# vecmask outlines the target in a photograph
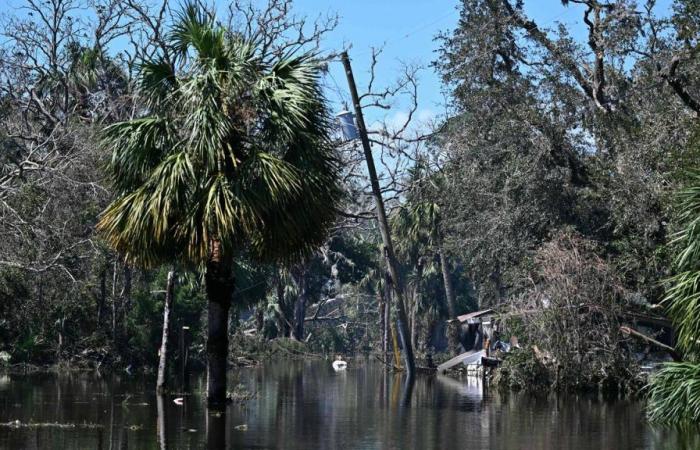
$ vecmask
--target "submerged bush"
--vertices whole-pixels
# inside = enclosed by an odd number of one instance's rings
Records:
[[[506,323],[506,328],[518,329],[523,346],[537,346],[538,350],[523,350],[516,356],[507,358],[503,368],[508,374],[500,379],[507,385],[539,388],[546,384],[557,390],[592,390],[625,391],[634,390],[640,386],[637,367],[623,344],[623,337],[620,332],[619,316],[624,306],[622,284],[606,260],[598,256],[600,252],[596,244],[573,233],[564,232],[557,235],[537,251],[531,280],[532,286],[524,290],[521,295],[513,299],[511,317]]]
[[[517,390],[537,391],[547,390],[551,387],[553,371],[544,362],[537,358],[534,351],[530,348],[515,350],[507,354],[502,364],[496,372],[493,381],[499,387],[519,391]]]

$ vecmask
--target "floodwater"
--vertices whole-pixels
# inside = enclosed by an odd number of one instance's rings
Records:
[[[166,395],[160,402],[153,392],[154,380],[125,376],[98,376],[94,374],[68,374],[0,375],[0,449],[236,449],[240,448],[277,449],[460,449],[555,450],[699,449],[700,439],[697,435],[651,426],[645,422],[641,403],[625,401],[606,402],[598,399],[577,397],[539,399],[521,395],[504,396],[486,392],[475,379],[470,382],[441,377],[419,377],[412,386],[405,385],[401,378],[386,373],[379,364],[368,361],[351,361],[347,371],[335,373],[329,361],[284,361],[278,363],[232,371],[230,383],[244,385],[253,398],[242,404],[231,404],[223,416],[207,414],[203,401],[204,375],[192,378],[192,395],[186,395],[181,406],[173,402],[180,394]]]

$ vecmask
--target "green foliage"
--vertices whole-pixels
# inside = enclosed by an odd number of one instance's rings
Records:
[[[693,362],[683,362],[681,363],[666,363],[662,369],[652,377],[649,389],[649,402],[648,413],[650,420],[658,422],[672,423],[690,426],[696,425],[700,419],[700,364]]]
[[[165,296],[164,292],[168,269],[162,268],[153,274],[145,289],[137,290],[134,296],[133,307],[127,314],[125,326],[126,330],[126,346],[131,349],[127,359],[129,363],[139,366],[153,367],[157,366],[158,350],[161,342],[162,334],[163,311]],[[170,319],[170,335],[171,349],[176,349],[181,327],[186,325],[190,328],[189,333],[192,338],[192,347],[195,351],[193,358],[203,357],[196,352],[203,347],[202,322],[201,318],[206,304],[206,299],[202,286],[195,274],[185,272],[176,274],[176,281]]]
[[[119,196],[105,211],[99,226],[114,249],[140,264],[153,266],[176,258],[188,264],[203,264],[211,251],[212,240],[220,242],[227,255],[244,248],[254,257],[291,259],[310,250],[322,240],[335,215],[333,206],[340,197],[336,176],[337,168],[329,136],[330,124],[320,83],[320,64],[313,55],[289,52],[282,58],[270,62],[264,59],[257,42],[246,40],[217,25],[216,19],[192,2],[186,5],[167,36],[177,56],[174,66],[161,59],[146,61],[141,66],[140,91],[149,107],[148,116],[114,124],[105,129],[104,143],[113,153],[111,169]]]
[[[673,248],[678,249],[674,264],[677,273],[669,278],[665,301],[670,316],[676,329],[677,346],[687,361],[680,363],[668,363],[650,380],[648,413],[651,420],[689,425],[696,423],[700,417],[700,344],[697,339],[700,327],[700,172],[694,172],[688,176],[689,186],[678,193],[679,209],[678,220],[681,227],[674,237]]]
[[[537,358],[532,348],[527,347],[522,349],[517,349],[507,354],[497,372],[494,381],[495,384],[501,388],[516,390],[526,390],[530,392],[544,392],[549,390],[553,382],[551,368],[546,366],[541,360]]]

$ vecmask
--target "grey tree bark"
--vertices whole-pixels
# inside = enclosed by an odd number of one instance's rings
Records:
[[[300,341],[304,341],[304,325],[308,292],[306,268],[303,264],[291,272],[292,273],[298,292],[294,307],[294,322],[291,337],[296,340]]]
[[[159,351],[159,361],[157,377],[157,383],[156,390],[158,394],[162,394],[166,390],[167,360],[167,356],[169,336],[170,316],[171,307],[173,299],[175,278],[174,274],[174,270],[170,270],[167,275],[167,280],[164,305],[163,314],[162,337],[160,350]]]

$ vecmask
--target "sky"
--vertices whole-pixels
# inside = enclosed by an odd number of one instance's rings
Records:
[[[306,16],[310,19],[327,14],[338,14],[340,19],[338,27],[328,34],[324,42],[324,50],[333,51],[348,48],[360,94],[364,92],[368,78],[372,47],[384,47],[377,71],[377,84],[380,88],[389,85],[399,77],[403,63],[424,67],[419,73],[419,108],[417,116],[424,119],[441,116],[445,110],[445,102],[439,77],[429,65],[437,58],[436,52],[440,43],[434,38],[441,32],[448,32],[456,28],[461,0],[293,0],[293,10],[296,15]],[[561,0],[524,0],[525,13],[543,28],[552,28],[561,23],[567,26],[575,39],[585,40],[587,32],[582,22],[583,7],[573,3],[563,7]],[[343,103],[349,99],[344,71],[341,63],[337,61],[329,65],[329,99],[337,110],[343,109]],[[385,116],[398,122],[406,114],[407,105],[399,103],[391,111],[365,110],[369,125]],[[656,13],[664,15],[669,14],[672,0],[657,0]],[[0,0],[0,5],[7,5],[21,16],[22,10],[16,8],[26,0]],[[217,10],[224,11],[230,0],[208,0],[216,3]],[[262,7],[267,0],[252,0]],[[647,0],[637,0],[640,5]],[[175,5],[179,0],[171,0]]]
[[[445,109],[439,76],[428,66],[438,57],[435,52],[440,44],[433,39],[439,32],[453,30],[459,19],[459,1],[447,0],[294,0],[294,9],[297,14],[312,17],[326,13],[337,13],[340,17],[340,24],[326,39],[325,46],[329,51],[352,46],[349,52],[360,93],[367,84],[371,47],[385,47],[377,74],[380,85],[389,83],[400,75],[402,62],[421,65],[426,68],[420,72],[419,101],[419,117],[439,116]],[[582,11],[581,6],[574,4],[564,7],[560,0],[524,0],[526,13],[542,27],[554,27],[558,21],[568,27],[576,39],[584,39],[587,34],[581,23]],[[330,82],[347,93],[347,83],[341,62],[330,65],[332,78]],[[405,112],[405,105],[397,105],[396,109],[383,114],[400,118]],[[658,0],[657,11],[668,12],[671,0]],[[368,111],[368,122],[380,119],[377,111]],[[342,98],[332,91],[329,95],[331,101],[342,104]]]
[[[419,76],[419,117],[426,118],[440,115],[444,110],[445,101],[439,77],[429,65],[437,56],[436,51],[440,44],[434,39],[440,32],[452,30],[457,24],[459,16],[459,2],[454,0],[349,0],[345,1],[311,0],[295,0],[294,7],[297,14],[313,17],[327,13],[337,13],[340,18],[339,26],[328,35],[324,46],[330,50],[350,47],[349,53],[360,92],[364,92],[368,79],[372,47],[383,47],[380,64],[377,68],[378,86],[390,84],[399,77],[404,63],[422,66]],[[564,21],[580,16],[576,7],[563,8],[559,0],[533,0],[525,2],[528,13],[539,23],[552,23],[551,18]],[[406,114],[406,104],[397,104],[393,111],[367,111],[368,122],[379,120],[381,115],[387,114],[390,120],[398,121]],[[332,86],[339,85],[333,90],[347,92],[347,84],[342,65],[338,62],[330,66]],[[344,99],[336,91],[328,94],[332,102],[341,103]]]

